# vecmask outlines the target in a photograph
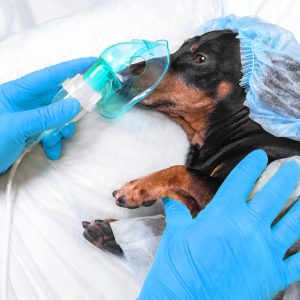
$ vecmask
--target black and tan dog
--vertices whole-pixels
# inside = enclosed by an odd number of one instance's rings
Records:
[[[250,119],[248,108],[243,105],[245,98],[245,92],[239,83],[242,76],[241,69],[241,58],[239,40],[235,33],[227,30],[210,32],[201,36],[197,36],[184,42],[178,51],[171,55],[171,65],[167,75],[152,94],[142,102],[142,106],[154,109],[165,114],[181,126],[186,133],[191,144],[185,166],[174,166],[135,180],[131,181],[113,193],[117,205],[128,208],[135,208],[141,206],[150,206],[155,200],[168,196],[183,202],[191,211],[194,215],[201,211],[212,198],[217,189],[236,164],[245,156],[254,149],[263,149],[267,152],[270,162],[274,160],[300,154],[300,143],[284,138],[278,138],[264,131],[261,126]],[[114,240],[113,234],[109,225],[112,220],[90,222],[84,222],[84,236],[90,241],[100,248],[119,253],[122,251]]]

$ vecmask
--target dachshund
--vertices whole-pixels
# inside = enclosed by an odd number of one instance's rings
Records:
[[[170,67],[167,74],[150,96],[140,102],[140,106],[159,111],[181,126],[185,132],[190,143],[185,165],[176,165],[129,182],[112,193],[117,205],[126,208],[135,208],[141,206],[150,206],[158,199],[165,197],[171,197],[185,204],[194,216],[202,210],[213,197],[219,187],[230,172],[248,153],[256,149],[264,149],[268,155],[270,162],[279,159],[296,155],[300,155],[300,143],[286,138],[276,137],[267,132],[249,117],[249,110],[244,104],[246,93],[240,82],[242,75],[240,44],[237,34],[229,30],[210,31],[203,35],[194,37],[185,41],[178,51],[172,54]],[[120,246],[115,242],[113,234],[109,224],[115,220],[97,220],[91,223],[84,222],[84,236],[98,247],[116,253],[122,253]],[[300,249],[296,247],[289,255]]]

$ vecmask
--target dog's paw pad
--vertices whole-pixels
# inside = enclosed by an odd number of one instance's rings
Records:
[[[84,230],[83,234],[86,239],[97,247],[103,250],[105,250],[115,254],[122,254],[123,252],[120,246],[116,243],[114,235],[110,225],[111,222],[116,221],[112,219],[106,220],[99,220],[99,219],[92,222],[88,222],[86,221],[82,222],[82,223]]]

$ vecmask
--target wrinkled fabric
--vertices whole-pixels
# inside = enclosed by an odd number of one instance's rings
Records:
[[[222,18],[218,18],[207,22],[200,29],[201,34],[211,31],[227,29],[237,32],[240,40],[242,69],[243,74],[241,85],[246,89],[246,100],[244,104],[250,109],[250,118],[261,125],[268,132],[279,137],[285,137],[299,141],[300,135],[300,46],[292,33],[278,26],[263,21],[255,17],[245,17],[239,18],[233,15]]]

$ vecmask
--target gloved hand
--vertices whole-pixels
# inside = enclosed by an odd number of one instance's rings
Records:
[[[279,212],[293,190],[300,175],[300,168],[295,162],[288,162],[274,175],[268,183],[250,202],[246,202],[255,182],[267,164],[267,156],[263,151],[259,150],[253,152],[240,162],[223,183],[213,199],[194,220],[185,206],[175,200],[164,199],[167,223],[156,257],[139,296],[139,300],[150,299],[224,299],[228,300],[269,299],[289,284],[300,279],[300,254],[296,254],[283,260],[285,252],[300,236],[300,201],[275,225],[271,227],[272,222]]]
[[[4,172],[15,162],[22,152],[27,140],[38,135],[46,130],[59,127],[72,119],[80,111],[80,105],[78,101],[74,99],[70,99],[49,105],[56,93],[60,90],[62,82],[68,78],[85,71],[95,62],[95,57],[78,59],[66,62],[38,71],[34,72],[19,79],[0,85],[0,173]],[[53,134],[44,138],[42,142],[46,155],[51,159],[58,159],[61,153],[62,146],[61,141],[62,138],[69,138],[74,134],[75,128],[75,124],[70,124],[62,130],[60,134]]]

